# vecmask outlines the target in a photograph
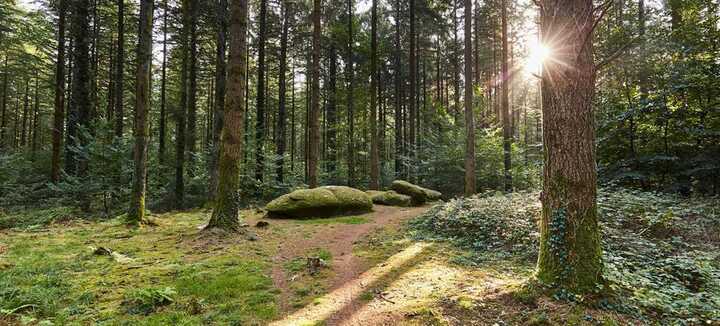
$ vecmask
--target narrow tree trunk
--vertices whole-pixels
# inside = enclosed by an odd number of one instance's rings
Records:
[[[326,167],[332,181],[335,181],[336,176],[337,146],[337,59],[337,54],[335,45],[331,42],[329,53],[329,67],[326,94],[325,117],[324,121],[326,126],[325,131],[325,141],[323,142],[324,148]]]
[[[510,123],[509,100],[509,74],[508,59],[509,51],[508,42],[507,7],[506,0],[502,0],[502,12],[501,16],[502,32],[502,57],[501,70],[502,90],[501,100],[503,136],[504,174],[505,179],[504,186],[506,192],[511,192],[513,189],[511,167],[511,151],[512,131]]]
[[[395,178],[399,178],[402,172],[402,149],[403,145],[402,128],[402,118],[401,95],[401,85],[402,81],[401,60],[400,27],[400,23],[401,19],[400,14],[400,1],[396,0],[395,5],[395,66],[394,68],[395,74],[395,131]]]
[[[576,0],[570,1],[542,0],[541,15],[543,42],[553,49],[553,59],[545,61],[542,73],[542,104],[545,148],[543,173],[542,216],[540,223],[541,234],[537,276],[542,282],[580,294],[592,293],[601,279],[602,264],[600,236],[598,226],[596,200],[596,175],[594,122],[592,104],[594,94],[595,72],[593,57],[592,33],[594,14],[592,0]],[[562,44],[553,43],[556,35],[563,35]]]
[[[256,144],[256,157],[255,178],[259,181],[263,181],[264,165],[264,146],[265,124],[265,86],[265,48],[267,28],[267,0],[260,0],[259,26],[258,45],[258,59],[256,105]]]
[[[347,0],[348,30],[347,57],[347,70],[348,90],[347,94],[348,116],[348,169],[348,186],[355,186],[355,163],[356,159],[355,152],[355,130],[354,93],[354,72],[353,49],[354,36],[353,33],[353,23],[354,11],[353,0]],[[371,103],[371,110],[374,110],[374,104]],[[371,180],[372,178],[372,167],[371,169]],[[371,190],[372,188],[372,179],[371,181]],[[371,94],[371,102],[373,96]]]
[[[245,92],[247,73],[246,67],[247,45],[247,0],[232,0],[230,8],[229,34],[230,40],[230,48],[228,64],[228,74],[223,124],[220,142],[219,171],[218,184],[212,216],[206,228],[218,228],[226,230],[239,230],[241,226],[238,216],[239,212],[240,165],[242,156],[245,112],[245,104],[243,96]]]
[[[216,26],[217,30],[216,49],[216,62],[214,102],[212,108],[213,115],[211,131],[211,149],[209,169],[210,180],[209,185],[209,198],[214,198],[216,193],[218,181],[219,144],[223,125],[223,116],[226,85],[226,60],[225,56],[227,41],[227,8],[228,4],[227,0],[218,0],[216,3]]]
[[[416,126],[415,117],[416,113],[417,83],[417,59],[415,15],[415,0],[410,0],[409,3],[409,37],[410,41],[409,66],[409,87],[410,87],[408,103],[409,107],[408,110],[409,120],[408,137],[407,141],[409,162],[409,177],[414,178],[416,174],[415,167],[415,150]]]
[[[158,139],[159,137],[158,158],[161,171],[164,171],[166,151],[166,141],[167,117],[166,119],[167,112],[167,108],[166,104],[167,100],[167,71],[167,27],[168,5],[167,0],[164,0],[163,5],[163,42],[162,55],[161,78],[161,90],[159,126]]]
[[[36,76],[35,83],[34,105],[33,112],[32,125],[31,132],[32,130],[31,144],[31,148],[32,158],[34,161],[36,152],[38,148],[38,131],[40,113],[39,110],[39,78]]]
[[[284,160],[286,145],[286,87],[287,53],[288,33],[290,13],[290,1],[284,0],[282,4],[282,21],[281,44],[280,58],[279,77],[279,98],[277,126],[278,136],[276,140],[276,153],[278,157],[278,162],[276,170],[278,183],[284,183]]]
[[[29,79],[26,79],[25,84],[24,103],[23,107],[21,132],[20,137],[20,146],[24,148],[27,143],[28,122],[29,108]]]
[[[318,186],[317,170],[320,136],[319,116],[320,106],[319,98],[320,94],[320,51],[321,23],[321,0],[313,0],[313,26],[312,49],[312,90],[311,103],[309,115],[309,140],[308,163],[308,183],[311,189]]]
[[[372,0],[371,33],[371,67],[370,71],[371,75],[370,96],[370,131],[371,135],[370,170],[370,182],[369,186],[370,190],[380,190],[379,176],[380,172],[377,121],[377,95],[380,90],[378,85],[377,52],[377,0]]]
[[[465,47],[464,51],[465,69],[465,93],[464,97],[465,117],[466,140],[465,161],[465,195],[470,196],[474,194],[476,190],[475,163],[475,138],[473,106],[473,79],[472,38],[472,4],[471,0],[464,0],[465,5],[464,12],[465,16],[464,21],[464,43]]]
[[[180,209],[184,207],[184,170],[185,166],[186,132],[186,116],[188,104],[188,65],[189,47],[188,42],[190,18],[189,17],[189,2],[192,0],[183,0],[181,4],[182,18],[182,28],[179,35],[180,41],[178,45],[181,58],[180,81],[180,100],[179,107],[175,109],[176,131],[175,186],[175,204],[176,208]]]
[[[188,0],[189,12],[189,36],[188,73],[187,116],[187,151],[191,159],[197,152],[197,100],[198,50],[197,46],[198,40],[197,32],[198,16],[198,0]]]
[[[117,0],[118,8],[118,37],[117,42],[116,69],[116,74],[114,79],[115,87],[115,107],[114,111],[115,115],[115,135],[118,139],[122,138],[124,125],[124,84],[123,80],[124,76],[124,62],[125,58],[124,49],[124,17],[125,13],[124,4],[124,0]]]
[[[58,14],[59,18],[58,25],[58,36],[57,59],[55,69],[55,89],[54,102],[52,140],[51,173],[51,181],[56,184],[60,178],[60,165],[61,145],[64,128],[64,118],[65,72],[65,40],[66,0],[60,0],[58,6]],[[7,84],[7,71],[5,74],[5,88]],[[3,98],[3,113],[5,110],[5,98]],[[7,66],[7,56],[6,58],[6,68]]]
[[[137,57],[135,105],[134,146],[134,165],[135,163],[132,196],[127,218],[127,222],[131,224],[138,224],[145,220],[145,199],[147,175],[148,143],[149,132],[147,118],[150,107],[150,87],[152,56],[152,50],[153,0],[141,0],[140,6]]]

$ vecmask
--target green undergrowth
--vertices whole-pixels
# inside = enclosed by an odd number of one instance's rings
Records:
[[[240,235],[230,235],[224,240],[213,234],[204,234],[198,229],[208,218],[208,211],[191,211],[154,216],[159,226],[136,229],[127,228],[120,219],[101,222],[76,221],[28,231],[0,231],[0,324],[81,325],[184,325],[233,324],[244,325],[263,324],[277,315],[277,293],[270,278],[271,258],[277,243],[268,234],[275,231],[266,230],[267,241],[248,242]]]
[[[720,220],[720,200],[716,198],[685,198],[676,196],[615,188],[601,190],[598,196],[599,212],[603,243],[605,269],[604,276],[611,290],[608,298],[595,303],[598,308],[615,312],[642,322],[669,324],[681,324],[720,323]],[[409,223],[412,235],[417,239],[448,242],[463,250],[451,259],[461,265],[474,267],[500,262],[514,262],[519,266],[533,265],[536,259],[539,234],[536,225],[540,215],[539,193],[526,192],[507,195],[488,193],[465,199],[457,199],[434,207],[430,211]]]

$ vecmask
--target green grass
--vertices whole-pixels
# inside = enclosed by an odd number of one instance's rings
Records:
[[[332,259],[332,255],[327,249],[321,248],[317,248],[307,251],[304,256],[300,257],[296,257],[285,264],[285,269],[290,272],[295,272],[295,273],[303,271],[306,269],[307,257],[317,257],[323,260],[323,261],[329,265]]]
[[[299,220],[296,222],[303,224],[325,225],[330,224],[351,224],[355,225],[360,224],[364,224],[369,222],[368,218],[364,216],[342,216],[344,217],[327,218],[311,219],[303,220]]]
[[[27,232],[18,230],[5,232],[0,237],[0,325],[8,322],[51,323],[58,325],[149,325],[264,324],[278,314],[276,299],[278,292],[274,289],[270,275],[270,259],[276,244],[272,239],[251,243],[237,239],[222,241],[198,237],[197,227],[207,220],[205,212],[196,211],[160,216],[160,226],[135,230],[126,228],[120,220],[65,225]],[[131,258],[130,263],[118,263],[109,256],[93,255],[91,247],[103,246]]]

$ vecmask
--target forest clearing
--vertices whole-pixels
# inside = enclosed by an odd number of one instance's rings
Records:
[[[0,0],[0,325],[720,325],[720,1],[713,0]]]

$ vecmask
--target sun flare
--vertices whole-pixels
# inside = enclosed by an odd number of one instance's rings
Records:
[[[525,66],[525,70],[530,73],[538,74],[541,72],[544,61],[548,59],[551,55],[551,49],[545,45],[536,41],[534,41],[529,44],[529,55],[526,62]]]

